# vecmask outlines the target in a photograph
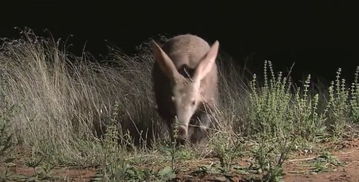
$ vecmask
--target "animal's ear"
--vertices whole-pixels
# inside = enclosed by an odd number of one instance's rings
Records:
[[[215,42],[211,47],[210,49],[202,59],[196,69],[195,72],[193,79],[196,82],[198,82],[202,80],[211,70],[214,64],[217,57],[219,47],[219,43],[220,42],[216,41]]]
[[[176,68],[174,64],[170,58],[163,50],[155,41],[152,41],[152,51],[156,62],[158,63],[161,70],[162,71],[163,71],[168,78],[174,81],[178,79],[179,75],[179,73]]]

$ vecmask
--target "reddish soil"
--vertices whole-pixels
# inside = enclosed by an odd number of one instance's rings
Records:
[[[331,155],[335,157],[341,164],[337,166],[333,165],[328,165],[326,171],[319,172],[315,173],[313,165],[311,165],[318,155],[296,156],[292,156],[284,165],[284,172],[283,181],[288,182],[326,182],[330,181],[335,182],[339,181],[350,182],[359,182],[359,139],[343,142],[339,145],[337,144],[327,147],[333,150],[329,150]],[[249,176],[241,175],[232,175],[228,177],[212,175],[206,175],[194,177],[190,175],[180,174],[178,181],[218,181],[216,182],[225,181],[249,181]],[[241,161],[242,165],[246,166],[246,164]]]
[[[286,182],[299,182],[303,181],[307,182],[323,182],[332,181],[359,182],[359,139],[343,142],[340,146],[335,144],[334,150],[330,151],[332,155],[336,157],[342,164],[338,166],[329,166],[326,171],[315,173],[313,169],[313,165],[310,165],[311,161],[315,159],[318,155],[296,156],[292,157],[285,163],[284,168],[285,175],[282,179]],[[249,176],[245,176],[238,174],[234,174],[227,177],[220,175],[206,174],[194,175],[193,172],[197,169],[199,164],[208,165],[213,160],[207,159],[209,160],[193,162],[196,164],[188,164],[179,167],[184,169],[187,167],[188,170],[182,172],[174,181],[244,181]],[[96,176],[96,169],[92,168],[86,169],[66,168],[56,168],[51,171],[51,176],[61,177],[54,181],[90,181]],[[10,167],[10,171],[18,175],[30,176],[34,176],[34,169],[27,167],[21,167],[22,165],[16,165],[16,167]],[[0,164],[0,175],[4,169]],[[247,165],[242,160],[241,165]]]
[[[67,168],[58,168],[52,169],[50,173],[48,174],[50,178],[42,177],[38,177],[39,180],[52,181],[73,181],[84,182],[91,181],[91,180],[96,174],[96,169],[91,168],[87,169],[83,169],[69,168],[65,167]],[[13,174],[17,174],[9,177],[10,181],[11,180],[17,181],[21,179],[25,179],[24,177],[30,178],[31,176],[35,176],[35,171],[33,168],[25,167],[26,166],[21,167],[15,166],[17,167],[10,167],[9,171]],[[0,167],[0,172],[5,169],[3,168],[5,167]]]
[[[352,140],[344,143],[338,150],[331,153],[343,164],[340,166],[330,168],[328,172],[310,173],[310,167],[303,165],[303,161],[304,162],[311,159],[311,157],[307,158],[289,160],[284,167],[286,174],[284,177],[284,181],[289,182],[305,181],[312,182],[310,181],[317,182],[337,181],[354,182],[359,182],[359,140]]]

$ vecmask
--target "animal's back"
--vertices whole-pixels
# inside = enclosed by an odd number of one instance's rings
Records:
[[[168,40],[162,47],[162,48],[167,54],[171,59],[175,65],[178,71],[185,77],[192,76],[193,72],[198,65],[200,61],[206,54],[210,48],[209,44],[204,40],[197,36],[189,34],[185,34],[174,37]],[[166,119],[172,119],[175,115],[175,109],[171,99],[172,95],[171,91],[172,87],[171,82],[167,77],[161,70],[157,62],[155,62],[152,73],[153,77],[154,87],[155,96],[159,113],[162,117]],[[217,85],[217,67],[218,66],[214,65],[209,73],[201,82],[202,87],[201,92],[209,107],[214,107],[217,103],[218,92]],[[191,75],[186,75],[189,73]]]
[[[162,48],[172,60],[174,63],[177,69],[179,69],[184,65],[188,66],[191,69],[195,69],[202,57],[209,51],[210,47],[208,43],[206,41],[199,37],[194,35],[188,34],[184,34],[186,35],[182,35],[176,36],[168,40],[162,47]]]

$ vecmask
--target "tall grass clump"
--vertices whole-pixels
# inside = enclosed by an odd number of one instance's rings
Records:
[[[57,41],[34,35],[31,31],[24,31],[21,39],[11,40],[3,40],[1,44],[0,58],[1,88],[6,102],[19,108],[18,114],[11,118],[11,129],[17,142],[47,156],[56,156],[57,161],[86,161],[90,158],[95,158],[91,151],[102,143],[98,141],[108,125],[117,124],[121,136],[131,131],[131,138],[138,143],[145,143],[150,137],[154,136],[159,127],[155,126],[153,107],[150,70],[152,62],[152,58],[146,54],[130,57],[115,51],[113,55],[99,63],[85,53],[80,58],[66,52],[66,47],[61,40]]]
[[[248,80],[250,73],[245,66],[242,68],[238,68],[238,66],[234,64],[234,61],[230,59],[230,57],[224,55],[220,55],[217,62],[218,66],[219,81],[218,85],[219,89],[219,105],[215,112],[217,119],[217,123],[219,123],[218,130],[228,130],[224,132],[230,133],[233,132],[237,133],[241,133],[243,129],[247,128],[245,121],[245,116],[247,112],[246,108],[250,107],[249,106],[249,96],[250,90],[248,84]]]
[[[328,116],[327,123],[331,133],[333,136],[340,137],[349,133],[346,131],[351,131],[353,124],[358,124],[358,108],[359,102],[358,95],[359,91],[358,90],[359,87],[358,82],[359,68],[358,66],[354,75],[354,80],[351,84],[350,88],[348,88],[345,78],[341,78],[341,68],[339,68],[337,72],[335,81],[332,81],[328,89],[328,99],[327,106],[325,111]]]
[[[351,119],[352,119],[354,123],[359,123],[359,66],[357,66],[356,71],[354,77],[354,81],[351,86],[350,93],[350,106],[352,114],[351,115]]]
[[[66,150],[75,137],[73,135],[74,132],[71,121],[71,113],[69,106],[71,105],[68,100],[71,87],[65,87],[70,81],[66,75],[64,57],[65,55],[60,53],[56,48],[56,43],[52,42],[53,45],[33,37],[27,37],[27,40],[22,40],[7,41],[3,42],[0,56],[3,85],[3,90],[6,101],[13,105],[17,105],[21,111],[13,118],[12,127],[16,134],[16,138],[18,142],[30,146],[34,146],[47,150]],[[89,126],[84,127],[81,125],[81,133],[88,133]],[[39,146],[47,146],[46,149]],[[88,123],[80,123],[85,125]]]
[[[122,79],[118,86],[119,93],[118,91],[119,98],[116,103],[116,107],[117,117],[114,121],[120,121],[121,125],[122,131],[129,131],[134,138],[136,144],[140,144],[145,146],[149,143],[146,142],[155,142],[156,138],[160,136],[157,135],[167,130],[161,130],[161,123],[156,111],[152,87],[152,71],[153,59],[148,46],[141,49],[141,52],[134,56],[128,56],[118,51],[112,52],[112,57],[118,66],[119,70],[117,76]]]
[[[4,108],[7,110],[0,110],[0,161],[1,163],[3,159],[6,159],[7,155],[12,147],[13,147],[15,143],[13,141],[13,132],[12,132],[9,130],[10,126],[10,120],[14,113],[14,107],[10,107],[8,108]],[[2,100],[1,100],[2,102],[4,101]]]

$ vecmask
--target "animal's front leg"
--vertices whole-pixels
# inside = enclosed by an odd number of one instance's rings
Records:
[[[192,123],[196,123],[194,125],[190,127],[191,133],[191,142],[193,143],[197,143],[208,136],[208,130],[211,124],[210,116],[208,113],[204,112],[200,112],[196,118],[197,121]]]
[[[180,129],[182,128],[176,128],[176,126],[175,122],[172,121],[174,120],[169,120],[168,122],[167,120],[167,125],[171,141],[172,142],[176,142],[177,145],[182,145],[186,143],[187,139],[187,134],[183,132],[186,132]]]
[[[171,142],[174,142],[174,126],[173,128],[174,125],[172,121],[170,120],[169,119],[166,123],[167,127],[168,127],[168,131],[170,136]]]

